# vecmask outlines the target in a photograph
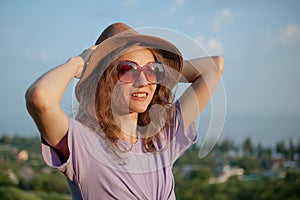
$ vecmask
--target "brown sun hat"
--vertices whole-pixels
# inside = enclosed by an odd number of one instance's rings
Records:
[[[126,24],[122,23],[114,23],[106,28],[101,34],[97,40],[95,44],[98,45],[92,53],[87,65],[83,71],[81,76],[75,88],[75,93],[78,101],[80,102],[80,98],[83,94],[82,90],[84,89],[85,82],[87,82],[90,76],[94,73],[99,73],[99,71],[103,71],[106,69],[97,69],[108,67],[106,66],[99,66],[100,61],[113,52],[118,49],[131,44],[137,44],[137,42],[139,46],[142,46],[156,49],[161,55],[166,63],[169,63],[171,67],[177,71],[181,73],[183,62],[182,55],[175,45],[161,38],[153,36],[141,34],[134,30]],[[177,63],[173,65],[171,63]]]

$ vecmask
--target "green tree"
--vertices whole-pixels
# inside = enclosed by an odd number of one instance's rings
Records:
[[[258,173],[256,172],[261,171],[260,168],[260,164],[258,159],[254,157],[244,157],[246,156],[242,157],[236,160],[236,165],[237,165],[245,170],[245,174]]]
[[[242,145],[242,149],[245,156],[253,156],[254,152],[254,147],[250,138],[248,136],[244,141]]]
[[[275,149],[276,147],[276,152],[280,154],[286,159],[288,158],[288,150],[286,146],[284,141],[281,141],[277,143]]]
[[[287,154],[289,155],[287,155],[289,160],[294,161],[294,156],[296,152],[296,146],[291,138],[290,140],[289,138],[289,145]]]
[[[271,168],[272,162],[272,149],[269,147],[265,147],[261,145],[263,144],[259,143],[258,143],[255,149],[256,149],[256,154],[258,159],[260,163],[260,166],[261,168],[266,170]]]
[[[2,136],[0,140],[0,144],[10,144],[11,142],[11,137],[10,136],[5,134],[5,135]]]

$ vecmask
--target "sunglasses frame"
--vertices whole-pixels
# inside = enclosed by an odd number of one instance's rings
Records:
[[[117,67],[117,74],[118,80],[122,82],[127,84],[135,82],[140,76],[141,72],[143,72],[146,79],[150,84],[158,84],[162,82],[165,75],[165,71],[164,64],[160,62],[156,61],[151,61],[146,64],[143,66],[141,66],[135,62],[130,60],[122,60],[118,62]],[[157,81],[154,82],[150,80],[149,79],[147,71],[147,68],[149,72],[149,68],[148,66],[152,64],[154,64],[155,68],[160,70],[158,66],[157,68],[158,65],[161,66],[161,80]],[[130,81],[126,81],[122,80],[122,76],[127,73],[131,71],[134,70],[134,71],[138,70],[138,73],[132,72],[133,73],[132,80]],[[121,75],[120,74],[121,69],[119,69],[122,63],[131,63],[128,65],[132,67],[133,68],[129,70],[125,70],[127,71]],[[156,80],[157,80],[157,75],[155,72]]]

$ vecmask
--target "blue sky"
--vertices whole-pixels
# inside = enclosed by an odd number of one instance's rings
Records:
[[[136,0],[122,1],[60,1],[56,0],[48,1],[14,1],[2,0],[0,4],[0,58],[1,62],[0,87],[1,94],[0,115],[0,133],[19,133],[27,135],[37,132],[25,108],[24,94],[29,85],[41,74],[81,52],[85,48],[93,44],[100,33],[108,25],[117,21],[122,21],[134,28],[147,27],[159,27],[171,29],[185,34],[201,44],[212,54],[221,54],[225,59],[225,68],[223,79],[227,96],[227,115],[296,115],[300,123],[300,66],[299,62],[300,50],[300,4],[298,0],[275,1],[268,0],[264,1],[213,0],[209,1],[183,0],[161,1],[157,0],[149,1]],[[70,98],[66,97],[63,105],[68,108]],[[300,130],[299,126],[295,125],[294,132],[298,134]]]

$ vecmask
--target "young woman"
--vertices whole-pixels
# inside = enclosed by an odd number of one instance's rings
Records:
[[[197,133],[194,122],[204,107],[219,82],[223,68],[223,58],[218,56],[184,61],[180,52],[174,45],[163,39],[138,33],[123,23],[115,23],[106,28],[97,40],[96,45],[85,51],[79,56],[71,58],[66,62],[43,75],[31,85],[26,94],[27,107],[40,132],[42,140],[42,153],[47,164],[63,172],[67,179],[73,199],[175,199],[172,167],[175,161],[197,138]],[[74,77],[79,78],[75,91],[79,106],[75,120],[68,117],[60,107],[60,101],[67,86]],[[173,88],[179,81],[192,83],[179,99],[174,102]]]

